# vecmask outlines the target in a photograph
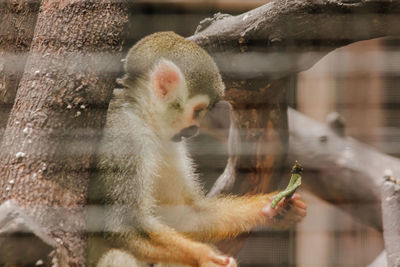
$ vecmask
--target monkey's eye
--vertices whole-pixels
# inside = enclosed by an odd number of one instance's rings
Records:
[[[199,119],[201,115],[205,109],[206,108],[202,105],[200,106],[198,106],[194,108],[193,114],[193,118],[195,119]]]
[[[170,108],[177,110],[181,110],[182,108],[181,103],[177,101],[175,102],[174,102],[170,104]]]
[[[195,119],[199,118],[200,115],[202,111],[202,109],[195,109],[193,115],[193,116]]]

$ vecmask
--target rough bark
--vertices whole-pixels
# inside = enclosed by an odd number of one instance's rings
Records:
[[[303,175],[303,184],[314,194],[348,212],[355,218],[364,223],[382,231],[381,208],[381,191],[380,187],[385,170],[391,170],[397,178],[400,174],[400,160],[379,152],[375,149],[350,137],[343,136],[342,131],[317,122],[290,108],[288,113],[289,123],[289,162],[297,159],[303,164],[305,171]],[[331,122],[331,126],[337,123]]]
[[[277,187],[280,177],[282,166],[285,162],[287,151],[287,120],[286,111],[287,107],[286,98],[286,90],[290,83],[290,79],[287,78],[271,82],[260,80],[225,80],[227,87],[226,99],[232,104],[234,113],[239,131],[241,146],[240,159],[237,165],[237,177],[232,192],[240,194],[252,193],[252,194],[269,192]]]
[[[385,247],[387,254],[388,266],[392,267],[396,267],[400,266],[400,229],[399,225],[400,219],[400,180],[397,178],[400,176],[393,176],[392,171],[388,171],[385,177],[386,181],[382,185],[382,208],[383,228],[384,232],[383,232]]]
[[[266,193],[276,189],[278,184],[281,180],[281,171],[286,159],[287,149],[287,119],[286,114],[287,104],[285,100],[286,89],[290,83],[290,79],[283,79],[268,83],[268,81],[262,80],[226,80],[225,81],[227,89],[225,99],[232,104],[235,121],[240,141],[240,151],[236,150],[235,153],[240,153],[240,159],[236,166],[237,171],[233,187],[230,191],[240,195],[247,194]],[[234,241],[224,241],[219,244],[219,248],[225,252],[235,254],[246,239],[247,233]],[[226,190],[223,186],[219,186],[221,190]]]
[[[225,14],[216,14],[213,18],[203,20],[195,34],[189,38],[213,54],[221,70],[227,75],[246,78],[267,77],[276,78],[308,69],[320,59],[329,52],[337,48],[355,42],[385,36],[400,34],[400,28],[395,26],[400,24],[400,1],[396,0],[343,0],[309,1],[294,0],[290,1],[278,0],[237,16],[232,16]]]
[[[0,143],[6,126],[10,111],[14,102],[18,84],[22,76],[27,56],[32,39],[35,25],[40,4],[39,1],[25,0],[9,0],[5,1],[0,1],[0,87]]]
[[[81,232],[84,228],[85,220],[82,208],[85,203],[91,157],[95,147],[97,134],[103,125],[105,113],[114,83],[114,73],[119,70],[119,61],[117,55],[121,51],[124,29],[128,17],[124,1],[64,1],[44,0],[41,5],[29,56],[4,135],[0,150],[0,203],[13,198],[56,241],[57,249],[53,256],[58,263],[71,266],[84,264],[85,260],[84,237]]]

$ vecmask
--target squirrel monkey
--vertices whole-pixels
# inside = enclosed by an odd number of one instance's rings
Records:
[[[190,266],[236,266],[235,259],[222,254],[208,244],[225,238],[231,238],[258,225],[274,226],[280,228],[287,228],[301,220],[306,215],[306,205],[297,194],[276,209],[270,209],[271,195],[260,195],[239,197],[227,196],[205,198],[186,146],[186,139],[197,134],[200,122],[205,114],[224,94],[224,85],[216,65],[210,56],[197,45],[172,32],[161,32],[147,36],[131,48],[125,60],[125,76],[118,81],[124,88],[115,90],[113,99],[109,107],[105,129],[97,156],[97,166],[98,174],[93,182],[94,199],[99,199],[106,208],[102,227],[108,237],[107,241],[111,249],[104,253],[97,266],[144,266],[148,263],[159,264],[176,264]]]

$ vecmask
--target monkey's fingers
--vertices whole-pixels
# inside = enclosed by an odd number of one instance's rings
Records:
[[[297,193],[296,193],[290,198],[286,198],[277,205],[277,209],[281,208],[282,209],[286,212],[290,211],[293,207],[296,210],[306,210],[307,208],[307,206],[305,202],[301,199],[301,195],[300,195]]]
[[[234,258],[230,257],[226,257],[228,258],[228,263],[225,265],[222,266],[230,267],[237,267],[237,264]],[[218,267],[216,266],[221,266],[220,264],[215,264],[215,265],[213,264],[212,266]]]
[[[228,259],[232,259],[228,261],[228,264],[223,265],[215,263],[216,262],[211,261],[205,262],[198,265],[198,266],[203,267],[222,267],[220,266],[229,267],[237,267],[236,261],[232,258],[230,258]]]
[[[295,200],[294,202],[293,200],[292,206],[297,209],[300,210],[307,210],[307,205],[304,201],[300,200]]]
[[[300,194],[294,194],[291,198],[280,201],[274,210],[272,207],[266,206],[263,211],[268,213],[263,213],[268,215],[274,227],[278,229],[287,229],[300,222],[306,216],[307,210],[307,206],[305,202],[301,198]]]
[[[272,207],[271,203],[270,203],[263,208],[261,212],[262,212],[263,215],[269,218],[272,218],[279,214],[280,211],[284,201],[284,199],[281,199],[277,204],[275,208]],[[275,197],[273,196],[270,198],[272,199]]]
[[[293,217],[297,218],[296,219],[296,222],[298,222],[302,220],[306,215],[307,214],[307,210],[302,208],[296,208],[294,212]],[[298,217],[298,221],[297,219]]]
[[[211,265],[218,266],[230,266],[231,262],[235,260],[234,259],[230,257],[216,254],[215,252],[210,252],[206,259],[204,259],[204,263],[200,264],[202,266],[213,266]],[[210,265],[210,262],[215,263]]]
[[[230,259],[228,266],[229,267],[237,267],[238,266],[237,263],[234,258],[230,257],[229,259]]]
[[[269,218],[273,218],[277,216],[280,217],[284,216],[285,213],[291,209],[292,203],[292,198],[286,199],[287,198],[282,198],[275,206],[275,207],[272,206],[273,202],[270,203],[262,209],[262,214],[268,217]],[[271,197],[271,201],[272,200],[274,199],[276,195],[275,195]],[[275,218],[278,219],[280,218]]]
[[[294,211],[296,214],[304,217],[306,215],[307,211],[307,204],[301,199],[300,195],[296,194],[297,195],[293,196],[291,206],[293,207]]]
[[[303,220],[307,213],[307,205],[299,198],[297,199],[292,199],[290,204],[290,210],[286,210],[287,212],[278,215],[273,218],[277,220],[279,220],[276,222],[287,228],[291,227],[293,225],[298,223]],[[281,222],[279,222],[280,219]]]

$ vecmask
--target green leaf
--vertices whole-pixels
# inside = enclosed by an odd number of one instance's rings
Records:
[[[301,174],[303,170],[303,168],[300,163],[296,161],[292,169],[292,173],[291,178],[288,185],[285,190],[282,191],[275,196],[271,204],[272,209],[273,207],[274,209],[281,199],[286,197],[288,198],[292,196],[300,185],[301,185]]]

